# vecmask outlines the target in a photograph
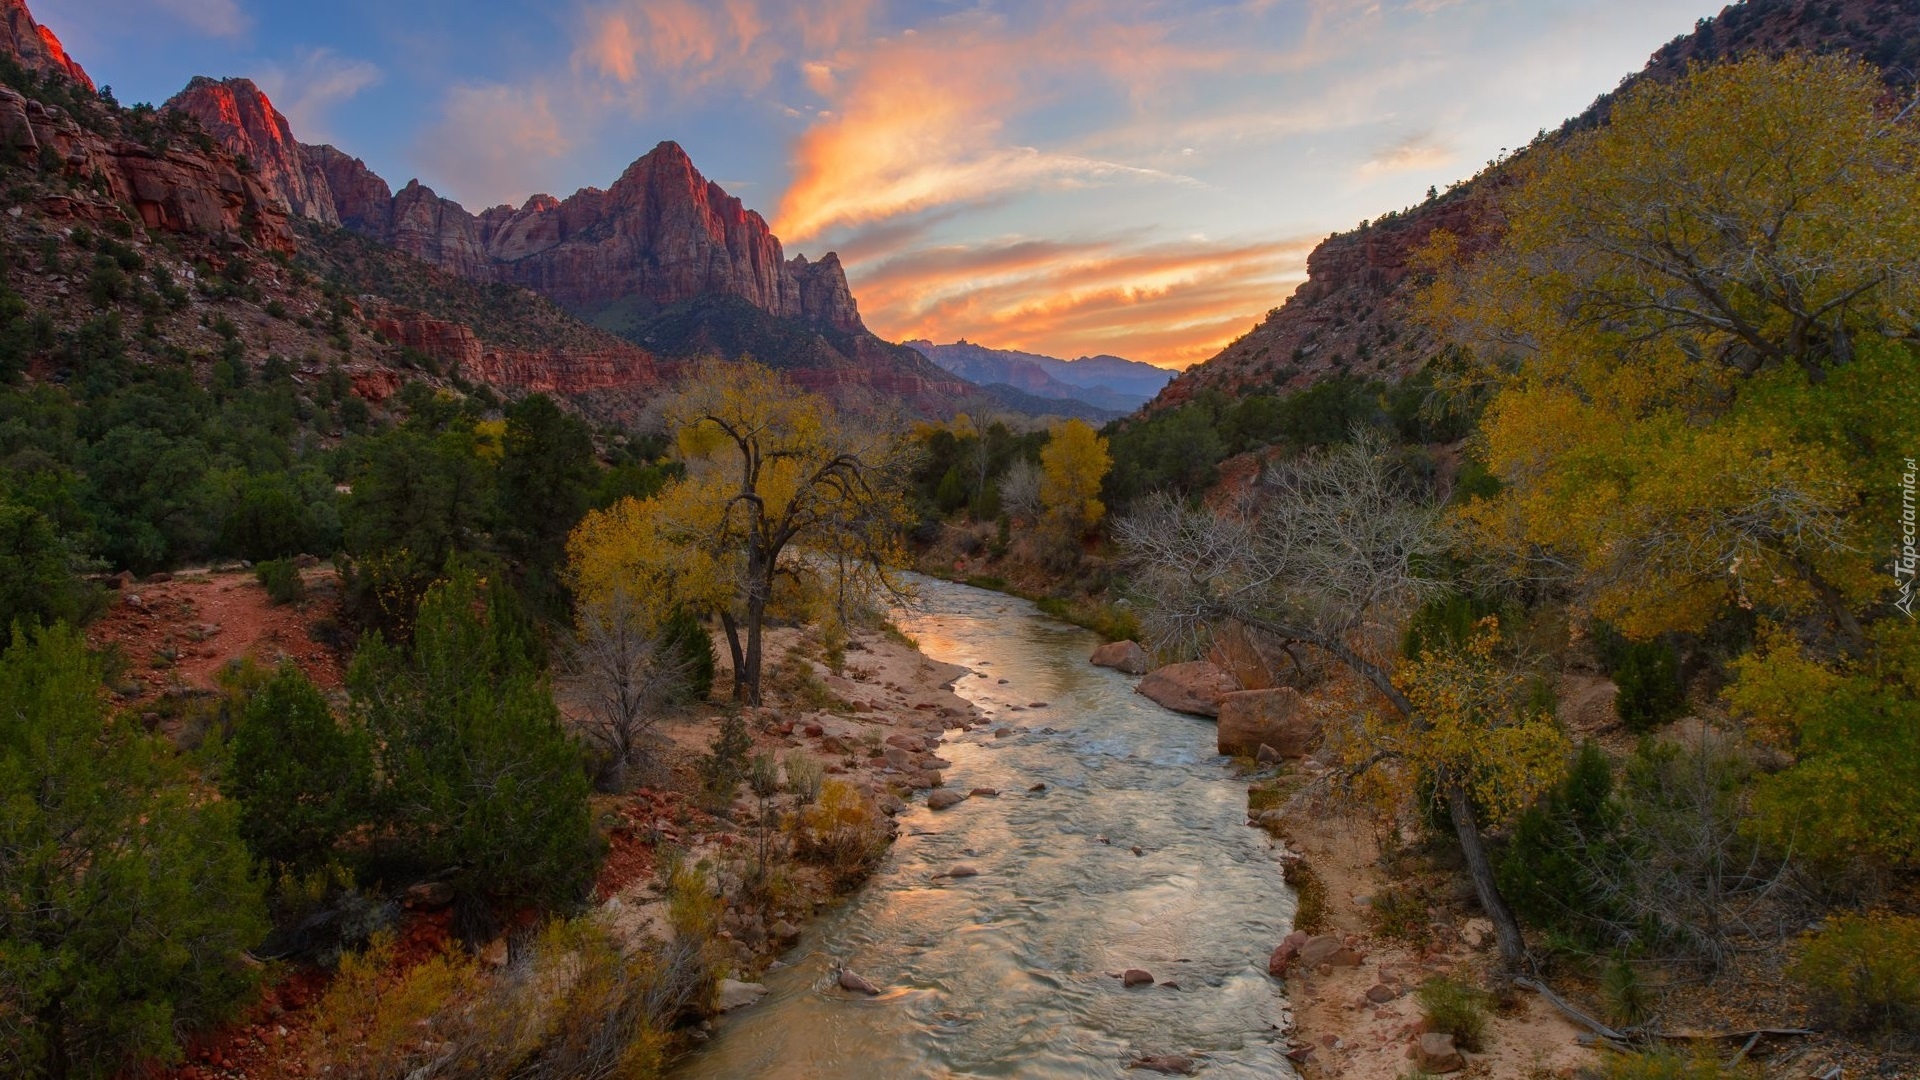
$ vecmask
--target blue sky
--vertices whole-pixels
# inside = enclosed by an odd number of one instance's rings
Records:
[[[397,187],[413,176],[472,208],[609,184],[630,161],[664,138],[680,141],[703,171],[772,220],[791,254],[841,251],[867,322],[886,337],[959,338],[1065,356],[1110,352],[1175,366],[1203,358],[1248,328],[1303,277],[1306,250],[1327,233],[1417,201],[1579,110],[1720,3],[1689,0],[1029,0],[1019,3],[883,0],[553,0],[549,3],[212,0],[37,0],[32,10],[122,102],[163,101],[195,74],[248,76],[262,84],[305,142],[331,142],[364,159]]]

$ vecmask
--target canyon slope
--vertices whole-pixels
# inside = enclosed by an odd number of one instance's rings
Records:
[[[1496,243],[1500,235],[1499,194],[1513,179],[1529,148],[1417,206],[1382,216],[1356,230],[1334,234],[1307,257],[1308,279],[1252,329],[1211,358],[1187,370],[1160,392],[1148,408],[1175,407],[1207,389],[1235,396],[1256,392],[1287,392],[1342,373],[1394,382],[1413,374],[1438,352],[1440,343],[1409,311],[1414,255],[1441,228],[1461,238],[1468,250]],[[1644,69],[1624,81],[1614,94],[1644,78],[1668,80],[1682,76],[1692,63],[1795,50],[1856,55],[1882,67],[1891,93],[1911,94],[1912,71],[1920,70],[1920,6],[1905,0],[1750,0],[1732,5],[1655,52]],[[1548,145],[1603,122],[1614,95],[1610,92],[1535,146]]]
[[[246,156],[289,214],[324,227],[336,225],[474,283],[525,288],[667,361],[703,355],[748,356],[787,372],[796,382],[846,401],[882,406],[895,401],[919,413],[942,414],[983,403],[978,390],[910,349],[881,340],[864,326],[837,255],[787,257],[763,217],[704,177],[678,144],[664,141],[632,163],[608,189],[585,188],[562,200],[542,194],[475,214],[414,180],[395,192],[360,160],[332,147],[297,143],[285,119],[248,79],[196,79],[164,108],[194,118],[228,149]]]

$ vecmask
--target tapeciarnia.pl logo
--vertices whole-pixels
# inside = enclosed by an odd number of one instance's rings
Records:
[[[1916,543],[1916,473],[1920,473],[1914,458],[1906,458],[1904,462],[1904,471],[1901,478],[1901,540],[1899,553],[1894,562],[1894,575],[1898,596],[1894,605],[1911,618],[1915,616],[1916,563],[1920,563],[1920,555]]]

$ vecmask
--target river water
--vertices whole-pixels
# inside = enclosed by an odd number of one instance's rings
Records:
[[[1015,735],[994,739],[991,726],[952,739],[940,749],[951,787],[995,787],[1003,793],[935,813],[918,804],[900,816],[902,834],[877,875],[841,907],[817,921],[765,981],[772,992],[759,1003],[720,1020],[713,1040],[674,1069],[680,1080],[831,1077],[840,1080],[969,1077],[1117,1078],[1138,1055],[1176,1053],[1193,1056],[1206,1078],[1294,1076],[1283,1056],[1286,1004],[1279,983],[1265,975],[1265,957],[1289,928],[1294,904],[1265,833],[1246,825],[1244,785],[1231,779],[1215,752],[1213,723],[1162,709],[1132,692],[1133,679],[1086,663],[1098,637],[1045,616],[1026,601],[950,583],[923,579],[918,607],[898,620],[929,656],[974,670],[954,688]],[[841,964],[886,990],[877,998],[854,998],[834,985]],[[1116,975],[1126,968],[1145,968],[1165,985],[1124,989]],[[935,877],[957,862],[978,868],[975,878]]]

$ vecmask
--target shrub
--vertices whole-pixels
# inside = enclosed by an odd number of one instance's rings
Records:
[[[1381,936],[1417,945],[1425,942],[1429,933],[1429,919],[1426,900],[1410,887],[1385,888],[1371,898],[1370,918],[1376,932]]]
[[[1808,936],[1792,969],[1793,977],[1806,987],[1834,1023],[1848,1029],[1882,1034],[1920,1033],[1920,918],[1880,914],[1842,916],[1832,920],[1822,932]]]
[[[816,803],[803,808],[790,822],[795,855],[803,861],[824,867],[838,888],[848,888],[866,877],[884,854],[890,838],[883,815],[871,797],[841,780],[826,781]]]
[[[297,566],[290,559],[276,559],[256,564],[255,575],[275,604],[289,603],[302,599],[305,595],[304,583]]]
[[[752,750],[752,743],[745,719],[737,713],[725,717],[709,748],[709,752],[701,757],[698,764],[704,799],[710,809],[723,810],[731,805],[738,786],[748,773],[748,757]]]
[[[1532,925],[1568,934],[1590,945],[1604,945],[1609,938],[1605,928],[1618,920],[1617,906],[1595,875],[1604,874],[1624,857],[1616,838],[1619,815],[1613,801],[1613,767],[1596,744],[1583,744],[1562,781],[1520,816],[1496,867],[1499,889],[1517,914]]]
[[[1295,891],[1296,905],[1292,928],[1310,933],[1318,933],[1326,927],[1330,911],[1327,886],[1306,860],[1294,858],[1283,863],[1283,881]]]
[[[371,749],[361,728],[341,726],[316,687],[298,669],[286,664],[244,706],[232,741],[232,761],[223,782],[224,793],[240,805],[240,833],[255,856],[279,871],[306,872],[326,864],[336,842],[365,818],[372,779]]]
[[[1490,1007],[1490,997],[1484,991],[1444,977],[1424,981],[1415,991],[1427,1030],[1452,1034],[1458,1045],[1471,1052],[1481,1049],[1487,1026]]]
[[[1600,995],[1608,1020],[1617,1027],[1638,1027],[1652,1018],[1653,1004],[1650,991],[1635,965],[1626,956],[1614,956],[1600,973]]]
[[[663,642],[677,661],[677,666],[685,672],[684,701],[689,703],[703,701],[710,695],[715,676],[716,661],[710,637],[699,619],[681,608],[668,618],[661,631]]]
[[[1614,1054],[1607,1057],[1602,1074],[1606,1080],[1738,1080],[1759,1075],[1756,1069],[1726,1065],[1704,1048],[1693,1056],[1684,1056],[1674,1051],[1662,1049],[1642,1054]]]
[[[1618,691],[1615,701],[1616,711],[1626,729],[1636,733],[1649,732],[1684,715],[1687,708],[1677,652],[1672,645],[1660,640],[1638,642],[1628,640],[1604,623],[1595,628],[1594,636],[1603,669],[1616,684]]]
[[[812,804],[818,800],[824,779],[824,766],[816,759],[802,752],[793,752],[786,755],[783,761],[788,790],[797,797],[802,805]]]

